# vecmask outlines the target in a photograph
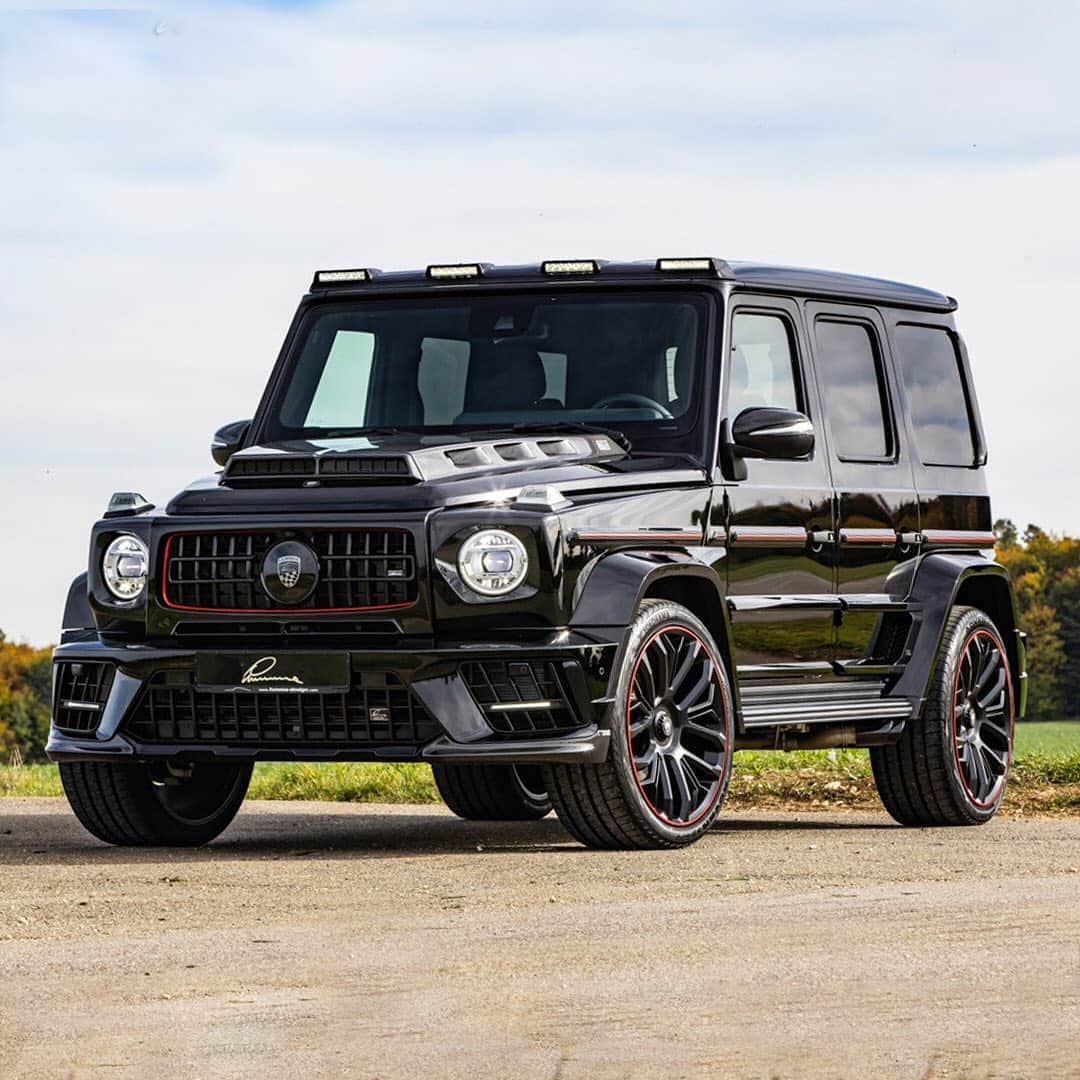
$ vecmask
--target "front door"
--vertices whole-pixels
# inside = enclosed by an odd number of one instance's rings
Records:
[[[837,495],[836,559],[839,595],[844,603],[838,619],[837,669],[851,675],[887,667],[888,656],[879,656],[885,616],[905,612],[906,575],[895,573],[899,564],[918,555],[919,511],[903,429],[897,425],[896,394],[884,325],[876,310],[860,305],[807,304],[818,387],[828,431],[830,464]]]
[[[788,461],[745,459],[746,478],[725,483],[722,494],[723,529],[727,548],[727,582],[735,665],[746,715],[756,687],[766,694],[770,685],[827,680],[833,678],[834,620],[840,607],[834,584],[833,495],[825,446],[820,440],[808,460]],[[731,309],[722,416],[730,423],[746,408],[772,407],[798,410],[819,424],[817,396],[804,361],[802,322],[797,304],[784,298],[735,298]]]

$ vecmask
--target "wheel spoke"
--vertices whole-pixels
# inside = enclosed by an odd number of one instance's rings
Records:
[[[713,728],[694,722],[687,721],[683,727],[684,733],[690,733],[722,748],[726,746],[726,736],[722,728]]]
[[[694,805],[694,799],[692,795],[686,771],[680,759],[674,755],[667,755],[664,760],[671,770],[677,795],[677,807],[674,815],[676,819],[687,820],[691,815]]]
[[[984,709],[989,709],[991,702],[1000,702],[1003,700],[1006,681],[1006,673],[1004,667],[997,668],[997,677],[990,689],[977,696],[977,700],[980,707]]]
[[[689,766],[695,766],[702,770],[710,776],[714,778],[720,776],[722,772],[722,765],[718,763],[714,764],[706,761],[698,755],[684,748],[682,752],[682,760]]]
[[[1008,761],[1008,752],[996,750],[984,742],[981,747],[981,753],[991,775],[999,777],[1006,773]]]
[[[694,639],[689,639],[689,645],[679,649],[683,656],[672,676],[670,684],[670,690],[673,698],[688,676],[700,653],[701,649],[700,644]]]

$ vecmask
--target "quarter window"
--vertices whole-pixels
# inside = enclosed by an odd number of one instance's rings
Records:
[[[887,399],[880,351],[873,330],[865,323],[822,320],[816,324],[818,351],[817,364],[821,379],[834,447],[839,458],[848,461],[880,461],[892,458],[891,425],[888,420]]]
[[[970,467],[975,463],[975,453],[970,411],[955,340],[948,331],[936,327],[902,324],[895,331],[895,344],[919,456],[923,464]]]
[[[765,407],[799,410],[799,398],[791,336],[787,321],[780,316],[742,312],[738,312],[733,316],[727,415],[733,420],[746,408]]]

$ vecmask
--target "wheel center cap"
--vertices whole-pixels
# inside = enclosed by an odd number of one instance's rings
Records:
[[[666,741],[671,738],[674,728],[673,720],[670,715],[666,710],[661,708],[656,711],[653,722],[654,730],[656,737],[659,741]]]

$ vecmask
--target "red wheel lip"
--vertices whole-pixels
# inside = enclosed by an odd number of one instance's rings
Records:
[[[1008,655],[1003,643],[996,633],[985,627],[977,627],[966,636],[960,652],[961,659],[972,641],[981,635],[990,638],[1000,652],[1003,659],[1009,703],[1009,746],[1006,758],[1006,769],[992,790],[991,797],[984,801],[978,799],[972,792],[966,779],[960,757],[960,750],[956,722],[956,698],[961,668],[960,662],[954,675],[950,708],[950,723],[953,747],[953,754],[958,776],[967,796],[976,807],[983,809],[993,807],[1000,798],[1006,783],[1011,768],[1015,718],[1015,710],[1011,672],[1009,668]]]
[[[717,782],[715,792],[704,808],[690,820],[685,822],[671,820],[654,805],[643,788],[640,775],[633,757],[630,733],[630,706],[629,699],[641,661],[646,650],[657,637],[672,630],[677,630],[696,640],[704,649],[715,669],[721,670],[721,665],[714,651],[702,637],[689,628],[680,625],[663,627],[653,632],[640,649],[629,679],[625,722],[626,742],[631,769],[640,794],[652,813],[665,824],[674,829],[689,829],[706,817],[718,800],[722,789],[722,777]],[[730,759],[733,732],[731,710],[727,694],[722,694],[726,741],[725,748],[725,767]]]

